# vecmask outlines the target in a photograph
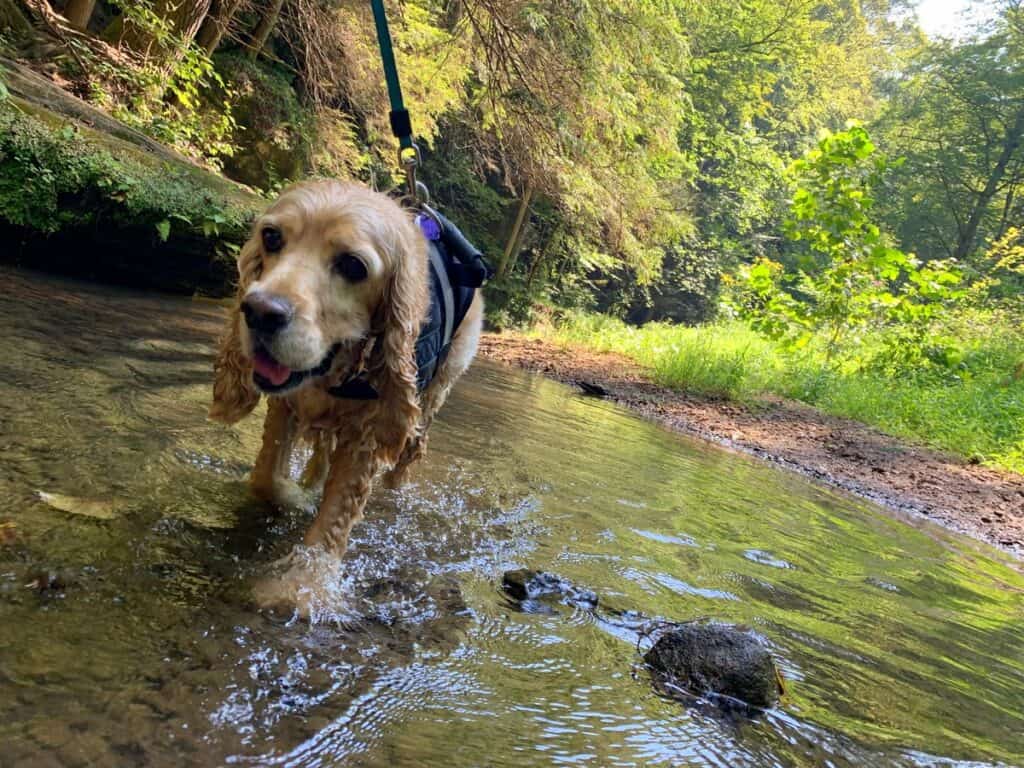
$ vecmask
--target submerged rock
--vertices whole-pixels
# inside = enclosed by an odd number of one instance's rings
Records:
[[[715,694],[737,700],[755,708],[767,708],[774,705],[783,691],[782,680],[770,652],[757,634],[749,630],[731,625],[710,623],[680,625],[660,635],[654,645],[643,657],[655,674],[656,681],[662,685],[681,688],[695,695]]]
[[[503,588],[511,597],[519,601],[533,600],[550,595],[560,596],[564,602],[584,610],[594,610],[598,603],[598,595],[590,590],[577,587],[568,580],[551,573],[526,569],[505,571],[502,582]]]
[[[507,571],[503,574],[502,585],[505,591],[513,598],[517,600],[524,600],[530,597],[528,585],[532,579],[540,574],[540,572],[527,569],[519,569]]]

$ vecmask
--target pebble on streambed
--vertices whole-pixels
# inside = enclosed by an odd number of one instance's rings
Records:
[[[738,626],[708,621],[661,624],[655,634],[655,643],[642,657],[652,674],[655,685],[661,692],[679,699],[681,694],[696,697],[705,697],[721,705],[739,704],[757,710],[773,707],[785,691],[782,677],[764,640],[752,630]],[[509,596],[522,603],[546,596],[555,596],[571,606],[597,613],[598,595],[554,574],[526,569],[516,569],[503,573],[502,587]],[[638,615],[631,613],[630,625],[635,626]],[[602,620],[616,622],[610,615]]]

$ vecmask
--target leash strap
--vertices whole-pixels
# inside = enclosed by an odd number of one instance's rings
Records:
[[[409,112],[405,107],[393,50],[393,45],[387,21],[383,0],[371,0],[372,7],[391,109],[389,119],[394,136],[398,139],[402,149],[414,149],[412,125]]]

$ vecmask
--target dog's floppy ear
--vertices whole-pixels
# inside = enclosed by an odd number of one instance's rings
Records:
[[[239,275],[238,288],[227,321],[225,331],[220,340],[214,366],[213,401],[209,411],[209,418],[228,424],[233,424],[249,414],[259,402],[260,394],[253,384],[251,361],[242,354],[240,340],[242,318],[241,301],[252,282],[258,279],[261,267],[260,248],[257,236],[252,236],[241,249],[237,262]]]
[[[378,334],[368,366],[371,378],[379,394],[374,417],[368,424],[375,438],[377,458],[384,463],[395,465],[406,442],[415,433],[420,415],[417,387],[417,368],[415,360],[415,343],[428,307],[427,266],[426,241],[408,214],[403,211],[400,226],[396,224],[391,257],[392,269],[374,324]]]

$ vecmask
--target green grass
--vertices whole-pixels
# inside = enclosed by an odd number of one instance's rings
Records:
[[[888,433],[1024,474],[1024,380],[1014,377],[1014,368],[1024,360],[1024,336],[1019,325],[995,313],[973,313],[944,332],[956,338],[964,352],[964,362],[953,370],[934,370],[912,375],[894,375],[867,368],[857,361],[870,358],[871,349],[880,346],[878,337],[865,339],[857,359],[844,359],[831,366],[826,363],[823,352],[812,344],[810,349],[791,355],[738,322],[725,322],[697,327],[652,324],[637,329],[605,316],[571,314],[556,326],[537,329],[533,332],[557,342],[623,354],[649,370],[654,381],[674,389],[750,402],[767,392],[807,403],[827,412],[876,426]]]

